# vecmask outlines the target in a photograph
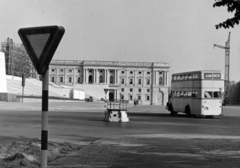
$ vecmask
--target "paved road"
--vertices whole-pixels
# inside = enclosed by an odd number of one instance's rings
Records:
[[[240,107],[230,106],[224,107],[223,112],[224,116],[218,116],[214,118],[197,118],[193,117],[189,118],[182,114],[172,116],[165,110],[163,106],[141,106],[128,108],[130,121],[129,123],[117,123],[103,122],[104,112],[103,103],[50,103],[49,122],[49,141],[66,141],[79,144],[84,147],[73,156],[69,156],[68,160],[60,159],[54,163],[49,163],[54,167],[70,164],[80,165],[83,167],[109,167],[113,168],[128,167],[186,167],[240,167]],[[41,104],[37,103],[8,103],[0,102],[0,121],[1,143],[12,141],[17,139],[32,138],[40,138],[41,126]]]

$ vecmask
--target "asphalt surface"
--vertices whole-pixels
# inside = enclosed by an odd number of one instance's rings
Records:
[[[225,106],[223,110],[223,116],[217,116],[213,118],[198,117],[188,117],[183,114],[172,116],[166,111],[164,106],[146,106],[128,107],[128,114],[131,122],[123,123],[103,122],[104,112],[104,107],[103,103],[49,103],[49,141],[66,142],[70,142],[81,146],[80,150],[73,153],[65,157],[49,163],[49,167],[99,167],[124,168],[173,167],[221,167],[240,167],[240,106]],[[41,128],[41,103],[12,103],[0,102],[0,133],[1,144],[8,142],[32,138],[40,138]]]

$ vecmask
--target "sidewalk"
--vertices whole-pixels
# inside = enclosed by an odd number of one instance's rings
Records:
[[[195,167],[200,168],[207,168],[211,167],[224,168],[229,167],[227,168],[239,167],[240,163],[240,144],[240,140],[228,139],[223,140],[221,139],[211,139],[195,138],[193,139],[189,137],[183,138],[170,137],[164,138],[154,137],[156,138],[147,138],[130,136],[128,137],[118,137],[110,139],[104,139],[98,140],[82,148],[74,153],[50,163],[49,164],[49,168],[67,168],[71,167],[92,168],[149,168],[191,168]]]

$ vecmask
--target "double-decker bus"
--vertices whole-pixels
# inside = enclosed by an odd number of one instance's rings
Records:
[[[222,111],[222,94],[224,91],[224,81],[222,72],[217,70],[205,70],[201,71],[196,71],[172,74],[171,90],[170,97],[168,104],[168,109],[172,115],[176,114],[180,112],[186,113],[189,117],[191,115],[202,116],[207,116],[212,117],[217,115],[221,115]]]

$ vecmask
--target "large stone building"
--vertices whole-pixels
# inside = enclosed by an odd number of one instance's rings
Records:
[[[49,67],[49,81],[61,85],[70,86],[76,89],[84,89],[87,95],[91,96],[97,99],[108,98],[120,99],[120,98],[131,101],[130,104],[135,99],[139,99],[141,104],[159,104],[161,105],[166,103],[168,98],[168,93],[169,81],[168,83],[169,69],[170,67],[168,63],[163,63],[159,62],[155,63],[145,62],[129,62],[107,61],[90,61],[68,60],[52,60]],[[109,90],[105,95],[104,89]]]

